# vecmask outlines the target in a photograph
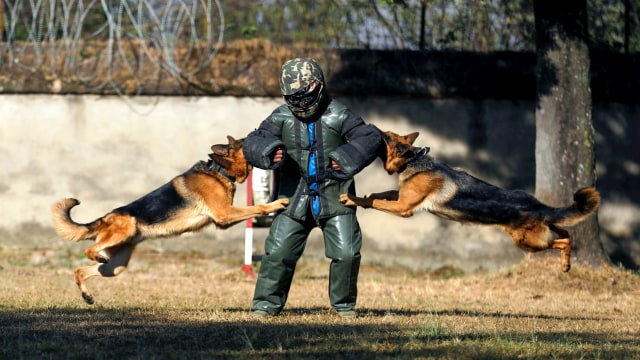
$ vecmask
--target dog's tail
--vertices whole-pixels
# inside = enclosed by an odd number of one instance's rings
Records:
[[[562,226],[572,226],[582,221],[597,210],[601,202],[601,197],[598,191],[592,187],[587,187],[578,190],[573,196],[574,202],[572,205],[564,208],[556,208],[554,212],[548,216],[547,221],[555,225]]]
[[[80,203],[77,199],[71,198],[65,198],[54,204],[52,208],[52,220],[55,231],[61,236],[69,240],[76,241],[87,239],[95,239],[98,233],[95,229],[99,219],[91,223],[85,224],[81,224],[77,223],[71,219],[70,214],[71,209]]]

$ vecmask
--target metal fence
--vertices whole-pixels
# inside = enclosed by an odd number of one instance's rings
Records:
[[[533,12],[526,0],[512,1],[456,1],[426,2],[417,0],[398,2],[398,6],[382,6],[383,2],[341,0],[329,2],[319,2],[274,0],[257,2],[242,0],[226,2],[227,21],[220,0],[0,0],[0,28],[3,32],[0,41],[0,91],[21,92],[42,91],[35,82],[44,82],[55,93],[56,83],[65,82],[67,92],[138,94],[168,94],[180,87],[196,89],[203,93],[219,93],[220,77],[231,78],[224,68],[231,60],[211,71],[204,85],[199,80],[205,78],[203,70],[209,70],[224,40],[254,37],[289,47],[299,44],[341,49],[458,51],[462,52],[531,51],[535,49]],[[637,52],[640,47],[638,8],[640,0],[612,1],[617,6],[608,6],[609,2],[599,0],[589,2],[591,41],[596,48],[627,53]],[[317,23],[326,19],[328,26]],[[247,67],[245,60],[238,68]],[[158,91],[159,86],[165,86],[165,91]]]
[[[1,42],[0,67],[17,73],[38,71],[48,78],[68,78],[87,85],[91,92],[107,86],[117,93],[127,90],[113,80],[117,78],[130,78],[132,89],[142,89],[145,78],[161,72],[175,78],[188,79],[209,64],[215,56],[223,39],[225,24],[221,3],[217,0],[18,0],[4,2],[4,17],[0,12],[0,29],[4,28],[3,42]]]

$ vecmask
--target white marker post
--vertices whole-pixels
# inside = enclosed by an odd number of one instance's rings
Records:
[[[255,278],[256,276],[252,266],[253,238],[253,218],[246,219],[245,236],[245,245],[244,264],[242,267],[242,271],[246,273],[250,276]],[[246,189],[247,197],[246,195],[247,206],[253,206],[253,191],[252,180],[253,174],[250,174],[247,179],[246,184]]]

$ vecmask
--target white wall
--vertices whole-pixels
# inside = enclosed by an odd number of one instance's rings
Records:
[[[141,97],[131,98],[87,96],[1,95],[0,100],[0,201],[3,209],[0,224],[0,246],[28,246],[44,248],[61,242],[50,229],[50,206],[61,197],[76,197],[83,202],[71,213],[78,222],[87,222],[156,188],[188,168],[197,161],[206,159],[212,143],[226,143],[226,136],[242,137],[252,130],[280,103],[280,99],[220,97]],[[490,100],[479,103],[459,100],[423,101],[416,99],[342,99],[370,123],[401,133],[421,131],[416,145],[430,145],[434,156],[452,159],[481,177],[497,184],[532,184],[524,172],[533,175],[533,104]],[[522,258],[523,253],[513,245],[508,237],[495,229],[440,220],[424,212],[406,220],[371,210],[359,209],[358,214],[364,235],[363,262],[373,264],[400,265],[419,270],[432,270],[449,264],[470,272],[479,269],[493,270],[513,264]],[[193,245],[202,251],[235,256],[243,251],[244,225],[238,225],[225,231],[209,228],[199,235],[207,245],[205,251],[194,235]],[[377,161],[357,177],[359,194],[395,188],[395,178],[387,175]],[[483,150],[477,150],[468,145],[478,123],[477,118],[486,123],[490,119]],[[323,256],[321,235],[315,232],[306,251],[315,256]],[[164,239],[148,245],[165,248],[174,246],[176,239]],[[236,197],[236,204],[245,204],[245,185],[239,185]],[[255,252],[260,253],[264,231],[257,230]],[[189,247],[190,238],[188,234],[180,243]]]

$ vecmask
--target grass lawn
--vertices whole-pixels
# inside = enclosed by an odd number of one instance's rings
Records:
[[[363,266],[360,273],[358,319],[341,319],[329,309],[327,290],[328,261],[303,257],[299,265],[287,305],[281,316],[255,319],[250,316],[249,310],[255,280],[240,271],[241,263],[189,253],[163,253],[141,250],[135,253],[128,271],[115,278],[93,278],[88,281],[97,304],[90,306],[84,303],[73,281],[72,268],[85,262],[78,256],[62,252],[0,249],[0,359],[190,359],[213,358],[369,359],[378,358],[421,359],[629,359],[640,358],[640,275],[608,266],[592,271],[575,263],[570,273],[561,273],[559,258],[529,259],[512,268],[493,273],[462,275],[453,270],[430,273],[412,273],[406,270]]]

